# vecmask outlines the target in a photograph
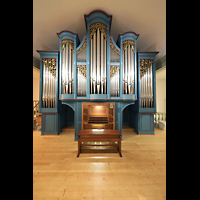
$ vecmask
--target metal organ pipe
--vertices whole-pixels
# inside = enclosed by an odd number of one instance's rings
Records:
[[[71,83],[72,85],[71,78],[71,72],[72,74],[71,69],[71,49],[69,52],[69,74],[68,72],[69,76],[69,94],[71,94],[71,85],[72,87]]]
[[[140,62],[140,100],[141,108],[152,108],[153,106],[153,91],[152,74],[152,66],[153,60],[143,59],[141,59]]]
[[[43,108],[55,108],[56,104],[56,77],[56,59],[46,58],[42,60],[43,62],[43,98],[42,96],[43,102]]]
[[[134,94],[134,83],[135,79],[134,78],[135,74],[134,67],[134,41],[130,40],[126,40],[124,41],[123,42],[123,94]]]
[[[63,78],[65,82],[65,87],[64,85],[65,89],[65,93],[63,94],[68,94],[68,50],[69,52],[68,44],[66,44],[66,46],[64,50],[65,59],[64,60],[64,75],[63,73],[64,77],[65,78]]]
[[[106,38],[107,28],[104,24],[100,23],[95,23],[90,26],[90,32],[91,52],[91,78],[90,86],[91,90],[90,93],[93,94],[106,94]]]
[[[152,72],[152,65],[151,63],[150,70],[150,95],[151,103],[151,107],[153,107],[153,88],[152,79],[153,81]]]
[[[125,94],[127,94],[127,49],[126,47],[125,54]]]
[[[131,65],[130,59],[131,51],[130,45],[128,45],[128,94],[130,94],[131,90],[130,92],[131,87],[130,89],[131,85],[131,81],[130,77],[131,75],[130,71]]]
[[[97,94],[99,94],[100,86],[100,32],[98,27],[97,34],[97,75],[96,73],[97,79]]]
[[[96,92],[95,88],[96,90],[96,33],[94,33],[93,40],[93,46],[94,44],[93,49],[93,94],[97,93]]]
[[[132,47],[131,50],[131,73],[130,71],[131,75],[131,94],[134,94],[134,74],[135,76],[134,69],[134,51]]]
[[[90,70],[91,68],[90,81],[90,85],[91,89],[90,92],[92,95],[92,90],[93,92],[92,88],[93,76],[93,40],[91,40],[91,66]]]
[[[103,94],[103,84],[104,80],[103,77],[104,79],[103,74],[104,65],[103,60],[103,54],[104,56],[103,51],[104,51],[103,46],[103,35],[101,32],[101,74],[100,78],[101,82],[101,94]]]
[[[104,87],[104,94],[106,94],[106,84],[107,86],[106,79],[107,75],[106,74],[106,39],[104,39],[104,59],[103,57],[104,61],[104,70],[103,68],[104,72],[104,83],[103,81]]]
[[[72,40],[68,39],[64,39],[62,42],[62,93],[65,94],[73,94],[73,71],[74,61],[73,63],[74,57],[73,53],[74,51],[74,42]]]

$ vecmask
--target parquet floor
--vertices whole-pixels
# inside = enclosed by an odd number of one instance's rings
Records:
[[[122,144],[122,159],[118,153],[102,154],[81,154],[77,159],[77,143],[74,139],[74,129],[65,129],[57,136],[41,136],[39,132],[33,131],[33,200],[166,200],[166,131],[156,128],[155,135],[137,135],[133,129],[124,128],[122,132],[123,137]]]

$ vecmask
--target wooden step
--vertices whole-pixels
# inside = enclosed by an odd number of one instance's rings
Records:
[[[118,153],[118,150],[116,146],[81,146],[81,153]]]

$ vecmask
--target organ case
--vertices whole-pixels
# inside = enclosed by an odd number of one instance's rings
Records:
[[[77,134],[80,129],[114,129],[122,131],[123,110],[131,104],[130,112],[134,121],[135,130],[140,134],[154,133],[152,114],[156,112],[155,73],[155,57],[158,52],[137,52],[137,39],[139,35],[132,31],[120,33],[116,43],[110,33],[112,16],[100,10],[96,10],[84,16],[87,32],[81,43],[77,34],[67,30],[63,30],[57,34],[60,40],[60,50],[39,50],[40,56],[40,113],[41,111],[44,126],[41,134],[50,134],[57,133],[62,130],[62,123],[65,119],[66,114],[64,114],[63,104],[72,108],[74,113],[75,139],[78,138]]]

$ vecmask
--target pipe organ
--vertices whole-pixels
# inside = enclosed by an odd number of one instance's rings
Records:
[[[137,52],[137,39],[139,35],[132,31],[125,32],[119,34],[116,42],[110,34],[112,16],[102,11],[96,10],[84,16],[87,32],[80,43],[78,35],[68,30],[64,30],[57,33],[60,41],[59,50],[36,50],[40,55],[40,108],[39,110],[42,114],[42,134],[59,134],[64,126],[70,123],[73,117],[75,132],[75,141],[78,137],[76,133],[84,127],[100,127],[100,125],[106,129],[114,129],[122,131],[123,117],[123,113],[128,109],[127,115],[130,120],[129,123],[135,130],[139,134],[154,134],[153,115],[156,111],[155,74],[155,58],[158,52]],[[84,122],[84,106],[90,104],[97,107],[90,110],[90,116]],[[103,114],[97,115],[98,106],[107,105],[107,111]],[[109,109],[114,113],[112,124],[109,120]]]

